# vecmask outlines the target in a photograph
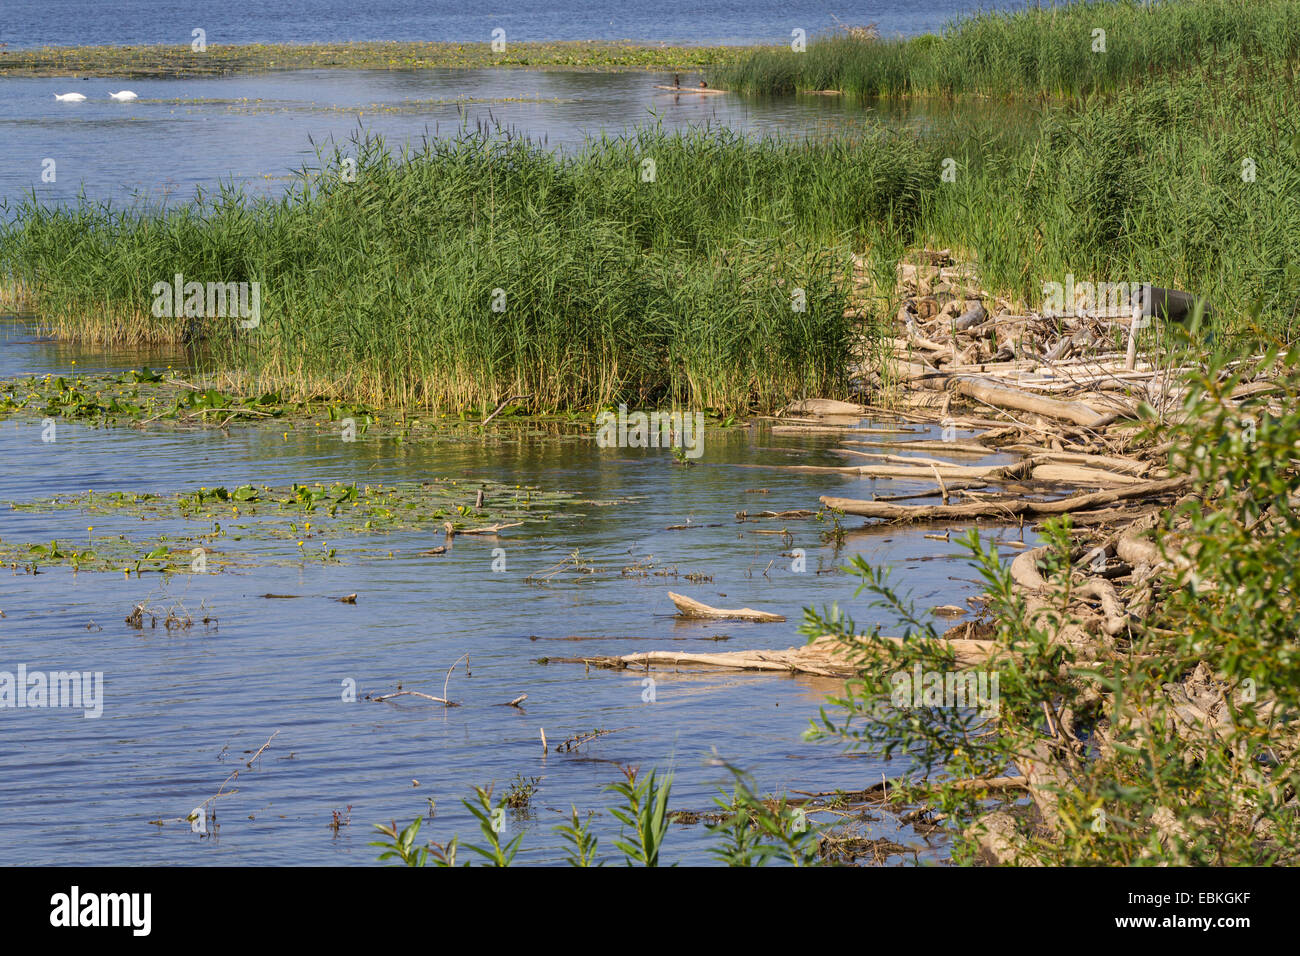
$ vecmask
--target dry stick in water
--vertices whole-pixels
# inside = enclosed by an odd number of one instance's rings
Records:
[[[480,427],[484,427],[489,423],[508,405],[512,402],[529,397],[526,395],[516,395],[508,398],[500,403],[500,405],[481,423]]]
[[[377,696],[370,699],[376,702],[384,702],[400,696],[415,696],[435,702],[441,703],[447,706],[456,706],[454,703],[444,698],[434,696],[414,691],[405,690],[395,692],[390,694]]]
[[[467,676],[469,672],[468,657],[468,653],[465,653],[453,663],[450,668],[449,668],[444,681],[444,697],[446,696],[448,683],[451,675],[457,665],[462,660],[466,661]]]
[[[179,818],[180,822],[187,822],[192,823],[196,818],[196,812],[211,803],[223,795],[232,795],[240,791],[234,790],[228,792],[224,792],[225,785],[236,779],[241,771],[235,770],[226,778],[220,786],[216,794],[199,804],[187,817]]]
[[[456,534],[465,535],[493,535],[503,530],[522,525],[522,521],[514,522],[503,522],[477,528],[468,528],[457,531]]]
[[[930,464],[942,495],[942,500],[945,505],[949,503],[949,494],[939,470],[935,464]]]
[[[447,671],[444,682],[444,693],[442,698],[416,691],[400,690],[394,693],[368,698],[376,702],[384,702],[400,696],[413,696],[439,703],[449,707],[458,706],[455,702],[450,701],[446,696],[450,677],[455,668],[462,660],[468,660],[468,652],[456,660]],[[509,703],[516,704],[525,698],[521,697]]]
[[[251,769],[252,765],[269,745],[274,738],[281,731],[277,730],[270,737],[265,744],[255,752],[252,758],[245,765]]]

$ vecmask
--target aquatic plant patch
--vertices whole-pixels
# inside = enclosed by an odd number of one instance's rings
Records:
[[[14,512],[53,514],[72,512],[95,518],[169,522],[167,532],[147,541],[120,534],[94,534],[95,524],[88,525],[84,541],[17,542],[0,540],[0,563],[31,569],[62,565],[78,570],[201,572],[228,567],[340,562],[346,557],[366,559],[442,553],[447,546],[394,549],[390,542],[376,546],[368,537],[436,529],[447,543],[458,535],[491,534],[528,524],[571,518],[590,508],[614,506],[619,500],[599,500],[527,486],[451,478],[398,484],[302,483],[276,487],[248,484],[232,488],[206,487],[170,493],[92,492],[60,495],[29,501],[0,502]]]

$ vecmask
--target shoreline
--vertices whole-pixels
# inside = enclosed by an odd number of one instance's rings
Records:
[[[765,48],[758,46],[668,45],[618,41],[574,41],[509,42],[504,52],[493,52],[490,42],[366,41],[297,44],[293,43],[210,45],[205,52],[194,52],[188,45],[54,46],[15,50],[0,50],[0,77],[92,77],[107,76],[172,78],[314,69],[401,70],[508,68],[586,70],[590,71],[683,70],[719,66]]]

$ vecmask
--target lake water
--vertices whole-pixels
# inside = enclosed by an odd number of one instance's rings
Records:
[[[764,425],[710,432],[700,464],[683,470],[666,451],[601,449],[592,442],[500,434],[485,440],[399,444],[381,439],[344,443],[332,432],[278,426],[196,431],[95,429],[60,422],[55,443],[42,442],[40,419],[0,422],[3,499],[25,501],[58,492],[191,490],[203,486],[343,480],[376,483],[449,477],[531,484],[624,503],[483,539],[458,537],[446,555],[420,556],[442,538],[398,533],[385,541],[394,558],[249,568],[170,578],[51,569],[37,575],[6,569],[0,579],[0,669],[103,671],[106,683],[103,717],[58,710],[0,711],[0,863],[371,863],[370,823],[414,818],[435,798],[438,817],[425,825],[430,838],[477,834],[459,801],[476,784],[506,787],[517,775],[542,778],[533,816],[510,824],[526,828],[524,860],[555,862],[560,844],[550,829],[574,803],[584,812],[608,805],[600,787],[619,778],[618,763],[675,769],[674,809],[708,810],[724,774],[710,763],[715,754],[745,768],[764,791],[857,789],[903,769],[866,752],[847,758],[834,746],[799,739],[837,681],[730,672],[655,671],[656,700],[645,701],[644,674],[536,661],[666,648],[694,651],[782,648],[798,642],[802,608],[838,602],[865,623],[875,619],[836,567],[856,553],[893,566],[920,606],[955,603],[978,590],[953,545],[905,528],[850,533],[840,549],[823,540],[818,521],[737,522],[735,512],[815,508],[819,494],[870,495],[873,483],[836,475],[751,468],[759,464],[838,463],[835,436],[774,434]],[[147,355],[91,351],[39,341],[12,319],[0,326],[0,375],[136,368]],[[80,542],[93,536],[157,534],[132,516],[0,511],[0,538],[10,542]],[[756,607],[784,614],[788,624],[682,622],[671,613],[670,588],[716,605]],[[341,701],[341,681],[354,680],[361,694],[413,688],[440,696],[447,667],[468,653],[472,678],[458,667],[447,692],[461,706]],[[207,611],[216,625],[135,630],[123,620],[141,601]],[[219,834],[202,839],[177,820],[212,795],[237,768],[236,793],[217,800]],[[711,836],[697,826],[673,828],[668,857],[705,863]],[[596,729],[617,731],[571,753],[541,752],[540,729],[552,743]],[[598,573],[560,573],[543,585],[525,580],[576,553]],[[335,835],[328,827],[332,811],[351,805],[353,824]],[[606,849],[618,827],[604,814],[596,823]],[[898,835],[884,817],[866,827],[868,836]],[[273,743],[251,771],[244,761],[277,730]],[[806,549],[807,571],[794,572],[789,549]],[[496,547],[504,548],[506,571],[490,570]],[[527,693],[522,710],[501,705]],[[790,538],[757,534],[785,526]],[[355,606],[329,599],[354,592]]]
[[[670,76],[643,72],[610,73],[484,69],[405,72],[317,70],[212,78],[131,79],[130,86],[142,99],[127,103],[112,102],[107,94],[123,85],[109,79],[0,78],[0,198],[10,202],[32,193],[43,202],[67,202],[83,190],[90,199],[188,201],[196,189],[234,180],[253,193],[279,193],[295,170],[316,162],[314,143],[344,142],[360,129],[383,135],[393,147],[482,125],[525,135],[551,149],[575,149],[591,136],[616,135],[635,126],[659,124],[668,129],[723,127],[753,135],[812,137],[852,134],[874,124],[935,123],[981,106],[930,104],[870,108],[834,97],[749,98],[731,94],[703,96],[656,89],[672,82]],[[84,103],[58,103],[52,94],[77,89],[88,95]]]
[[[833,10],[814,0],[664,0],[651,4],[625,0],[536,0],[530,3],[497,3],[478,8],[446,0],[374,0],[363,4],[345,0],[290,0],[271,4],[254,0],[116,0],[111,4],[90,0],[6,0],[0,24],[0,42],[12,46],[189,43],[192,29],[204,28],[209,43],[322,42],[356,40],[488,41],[494,28],[505,28],[509,39],[521,41],[580,40],[621,40],[691,44],[786,43],[793,28],[804,28],[809,36],[834,28],[833,11],[845,24],[877,23],[884,34],[936,31],[955,16],[985,9],[1011,9],[1025,4],[1006,0],[881,0],[840,4]]]
[[[337,565],[304,560],[191,575],[0,571],[0,669],[103,671],[106,683],[103,717],[58,710],[0,710],[0,863],[117,864],[374,863],[371,823],[409,820],[438,805],[421,837],[477,837],[476,824],[459,803],[477,785],[540,777],[532,815],[508,822],[526,831],[522,860],[557,862],[561,843],[551,830],[572,805],[593,812],[604,851],[618,834],[603,790],[626,764],[675,770],[674,809],[708,811],[724,777],[715,757],[745,768],[762,791],[858,789],[903,771],[903,764],[800,739],[838,681],[719,671],[655,671],[655,700],[645,700],[644,674],[538,661],[666,648],[701,651],[783,648],[798,643],[802,608],[838,602],[866,625],[875,619],[837,567],[856,554],[893,566],[920,606],[958,603],[979,589],[954,545],[912,529],[852,530],[840,547],[823,539],[818,521],[737,522],[735,512],[816,508],[818,496],[905,492],[915,485],[755,467],[773,464],[840,464],[836,436],[775,434],[767,425],[711,431],[698,466],[678,468],[667,451],[598,449],[588,436],[549,437],[509,427],[478,440],[340,442],[336,434],[295,427],[97,429],[59,422],[56,442],[43,442],[40,418],[0,419],[0,503],[88,491],[175,492],[219,485],[491,479],[621,502],[506,531],[499,539],[459,537],[446,555],[419,555],[442,539],[409,532],[390,536],[391,558],[347,556]],[[364,128],[398,144],[480,123],[499,124],[565,150],[591,136],[657,121],[671,128],[719,125],[755,134],[832,136],[878,122],[933,121],[922,111],[888,116],[821,96],[774,101],[676,95],[654,89],[659,75],[482,70],[405,72],[309,71],[204,79],[132,80],[139,102],[109,103],[115,80],[0,79],[0,198],[11,204],[30,189],[42,200],[187,200],[196,189],[232,179],[254,192],[277,192],[320,142]],[[213,42],[467,38],[503,24],[518,39],[613,38],[694,42],[780,40],[792,25],[830,26],[818,4],[536,4],[525,14],[470,13],[448,4],[59,3],[6,0],[0,41],[8,44],[170,42],[202,25]],[[183,353],[107,352],[38,340],[24,320],[0,317],[0,378],[187,364]],[[12,543],[157,534],[130,516],[0,509],[0,539]],[[896,3],[844,8],[841,19],[907,32],[934,28],[968,3]],[[668,589],[720,606],[752,606],[786,615],[787,624],[686,623],[673,616]],[[403,687],[441,695],[446,670],[464,654],[447,691],[459,704],[343,702],[339,688],[350,679],[364,695]],[[215,617],[213,626],[132,629],[124,619],[141,601]],[[712,836],[697,826],[672,828],[666,860],[705,863]],[[864,822],[863,834],[915,844],[922,860],[944,856],[885,817]],[[202,838],[179,820],[223,788],[214,835]],[[560,573],[541,584],[527,579],[575,554],[596,573]],[[556,742],[597,729],[615,731],[568,753],[555,752]],[[72,87],[89,101],[65,107],[51,96]],[[351,825],[330,830],[331,813],[351,807]],[[790,549],[806,550],[807,572],[792,570]],[[271,745],[251,769],[244,762],[274,733]],[[492,572],[493,548],[504,548],[505,571]],[[41,182],[45,159],[55,160],[56,181]],[[786,526],[789,537],[756,534]],[[527,693],[522,709],[502,705]],[[355,606],[331,600],[355,592]],[[179,519],[166,529],[194,533]]]

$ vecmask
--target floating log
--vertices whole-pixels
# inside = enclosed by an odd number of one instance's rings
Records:
[[[503,530],[522,525],[521,521],[514,522],[502,522],[490,525],[474,528],[459,529],[455,534],[464,535],[494,535]]]
[[[755,622],[783,622],[787,619],[780,615],[748,608],[730,609],[715,608],[693,599],[673,592],[668,592],[668,596],[676,606],[680,616],[693,619],[724,620],[735,620]]]

